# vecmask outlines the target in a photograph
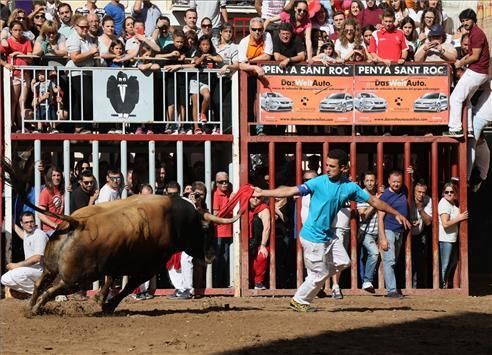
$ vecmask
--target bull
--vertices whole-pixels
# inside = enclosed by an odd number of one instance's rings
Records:
[[[211,263],[213,256],[210,233],[207,231],[209,222],[220,224],[229,224],[238,219],[239,215],[234,218],[219,218],[207,212],[197,210],[190,202],[178,197],[151,195],[136,195],[124,200],[114,201],[86,207],[78,210],[69,216],[49,212],[34,205],[25,198],[26,184],[13,166],[4,159],[1,163],[4,173],[4,178],[32,208],[39,212],[62,220],[57,229],[52,235],[45,248],[43,274],[37,282],[30,303],[29,313],[36,316],[40,311],[41,307],[56,296],[69,294],[80,290],[82,286],[107,276],[111,281],[114,277],[128,275],[128,282],[118,294],[108,300],[107,298],[111,282],[106,282],[98,295],[97,299],[105,313],[112,313],[124,297],[128,295],[137,287],[160,271],[172,254],[179,251],[184,251],[199,261]]]

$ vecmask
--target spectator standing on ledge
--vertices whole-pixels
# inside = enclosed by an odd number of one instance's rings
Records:
[[[125,11],[124,7],[121,3],[120,5],[120,0],[111,0],[111,2],[106,5],[104,9],[107,15],[112,17],[115,23],[115,32],[116,36],[120,36],[122,32],[124,23],[125,21]]]
[[[197,22],[200,24],[203,18],[207,17],[211,20],[212,24],[213,33],[212,34],[213,37],[219,37],[220,31],[219,29],[222,22],[221,16],[224,22],[228,22],[228,14],[226,6],[228,0],[210,0],[206,1],[200,0],[190,0],[189,6],[197,11],[198,18]]]
[[[384,268],[384,278],[387,291],[387,297],[394,298],[400,298],[404,297],[397,291],[397,284],[395,274],[395,267],[397,263],[400,250],[404,236],[405,228],[394,216],[386,215],[385,211],[379,211],[378,216],[379,244],[382,251],[382,256]],[[408,217],[407,189],[402,183],[403,176],[401,172],[397,170],[393,170],[389,175],[388,182],[389,186],[380,197],[380,200],[386,203],[397,211],[400,215]]]
[[[367,202],[377,209],[393,215],[398,223],[402,223],[405,228],[410,227],[408,220],[396,210],[387,204],[364,191],[356,184],[342,177],[342,172],[348,169],[348,156],[344,151],[336,149],[329,152],[327,160],[327,174],[312,179],[299,186],[283,187],[272,190],[263,190],[256,187],[253,196],[262,197],[288,197],[296,195],[312,195],[307,219],[300,232],[301,243],[304,251],[304,263],[307,269],[307,276],[304,282],[298,289],[290,303],[290,307],[299,312],[311,312],[316,310],[311,303],[323,285],[326,279],[337,271],[341,271],[349,266],[339,261],[349,259],[346,251],[335,239],[330,227],[337,213],[347,201],[352,200],[359,202]]]
[[[48,240],[47,235],[36,226],[33,212],[24,212],[21,216],[21,222],[22,229],[15,224],[14,226],[16,233],[23,241],[23,247],[25,260],[17,263],[9,263],[5,266],[9,270],[1,278],[1,283],[5,286],[10,288],[11,295],[15,298],[24,298],[33,293],[35,284],[43,272],[43,260],[45,247]]]
[[[58,33],[62,34],[64,37],[68,39],[75,31],[72,22],[72,16],[73,14],[72,9],[70,5],[66,3],[61,3],[58,7],[58,17],[60,24],[60,26],[58,30]]]
[[[137,20],[139,20],[145,23],[145,35],[150,38],[156,26],[157,21],[161,15],[161,12],[159,8],[149,0],[136,0],[133,7],[133,11],[132,16]]]
[[[471,99],[480,86],[489,80],[488,74],[490,57],[489,44],[484,32],[476,25],[477,20],[476,13],[471,9],[466,9],[460,13],[459,18],[464,27],[469,33],[469,50],[467,55],[461,59],[455,62],[455,68],[459,69],[468,65],[468,67],[454,89],[450,97],[449,131],[443,133],[444,135],[458,138],[463,136],[462,121],[462,112],[463,104]],[[468,127],[469,131],[472,123],[470,117]]]
[[[184,33],[186,33],[191,30],[192,31],[198,32],[199,28],[197,27],[197,23],[198,17],[196,9],[187,9],[185,12],[184,18],[184,22],[185,24],[182,29]]]

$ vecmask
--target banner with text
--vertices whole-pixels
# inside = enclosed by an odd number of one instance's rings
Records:
[[[347,124],[351,125],[353,121],[353,102],[352,98],[353,84],[353,66],[335,65],[330,66],[316,65],[309,66],[305,65],[295,65],[283,69],[274,64],[266,64],[262,66],[267,76],[270,88],[260,87],[258,100],[260,116],[259,121],[265,124],[297,124],[308,125],[313,124],[324,125],[335,124],[340,125]]]
[[[153,87],[153,76],[144,74],[140,71],[119,70],[105,69],[95,69],[93,72],[93,100],[94,120],[100,122],[153,122],[154,118]]]
[[[283,69],[274,64],[262,64],[269,82],[269,88],[261,86],[258,91],[259,122],[265,124],[342,125],[346,124],[367,125],[446,125],[448,121],[449,73],[448,64],[413,64],[396,66],[374,65],[332,65],[328,66],[316,65],[296,65]]]

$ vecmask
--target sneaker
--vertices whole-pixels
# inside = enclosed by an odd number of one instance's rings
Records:
[[[220,129],[214,128],[211,133],[213,135],[219,135],[221,134]]]
[[[461,129],[457,131],[453,131],[451,130],[443,132],[443,134],[441,135],[445,136],[457,138],[459,138],[463,137],[463,130]]]
[[[168,128],[166,128],[164,132],[164,134],[174,134],[173,130],[172,130]]]
[[[362,286],[362,289],[367,292],[371,293],[375,293],[375,290],[373,284],[370,282],[364,282]]]
[[[308,304],[303,304],[299,303],[292,298],[290,302],[290,308],[298,312],[316,312],[317,310],[317,309]]]
[[[112,129],[107,132],[109,134],[113,134],[116,132]]]
[[[154,295],[148,292],[144,292],[143,295],[145,299],[145,300],[149,300],[154,298]]]
[[[117,130],[119,129],[113,131],[115,135],[116,134],[123,134],[123,131],[121,130]]]
[[[194,132],[195,135],[202,135],[203,133],[203,132],[200,128],[196,128]]]
[[[184,134],[185,132],[180,133],[180,131],[178,130],[174,130],[173,132],[172,130],[170,134],[173,135]]]
[[[265,285],[262,283],[255,283],[255,285],[254,289],[257,290],[265,290],[267,289]]]
[[[467,136],[469,138],[475,138],[474,133],[473,131],[468,131]]]
[[[192,294],[191,294],[190,290],[185,290],[183,291],[178,291],[177,290],[175,299],[190,299],[192,298]]]
[[[343,299],[344,297],[342,293],[340,288],[336,288],[332,289],[332,298],[337,299]]]
[[[143,134],[144,133],[142,128],[140,127],[138,127],[135,132],[135,134]]]
[[[193,130],[189,129],[190,130],[187,130],[185,134],[188,135],[193,135]]]
[[[392,292],[389,292],[386,296],[386,297],[396,299],[402,299],[403,297],[404,296],[399,293],[395,291]]]
[[[67,296],[63,295],[59,295],[55,297],[55,301],[58,302],[63,302],[68,301],[68,300]]]
[[[204,123],[208,121],[207,117],[204,113],[200,113],[199,117],[200,115],[199,120],[203,123]]]
[[[132,295],[133,299],[137,301],[145,300],[146,299],[144,293],[137,293]]]
[[[148,130],[147,130],[146,134],[154,134],[154,132],[150,129]]]
[[[178,291],[176,290],[175,292],[167,296],[169,298],[175,299],[177,296]]]

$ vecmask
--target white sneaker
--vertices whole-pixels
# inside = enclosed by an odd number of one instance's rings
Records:
[[[68,298],[64,295],[59,295],[55,297],[55,301],[58,302],[63,302],[68,301]]]
[[[365,292],[366,291],[370,293],[374,293],[375,292],[373,284],[370,282],[364,282],[362,286],[362,288]]]
[[[192,135],[193,134],[193,130],[189,129],[191,130],[187,130],[186,133],[186,135]]]

